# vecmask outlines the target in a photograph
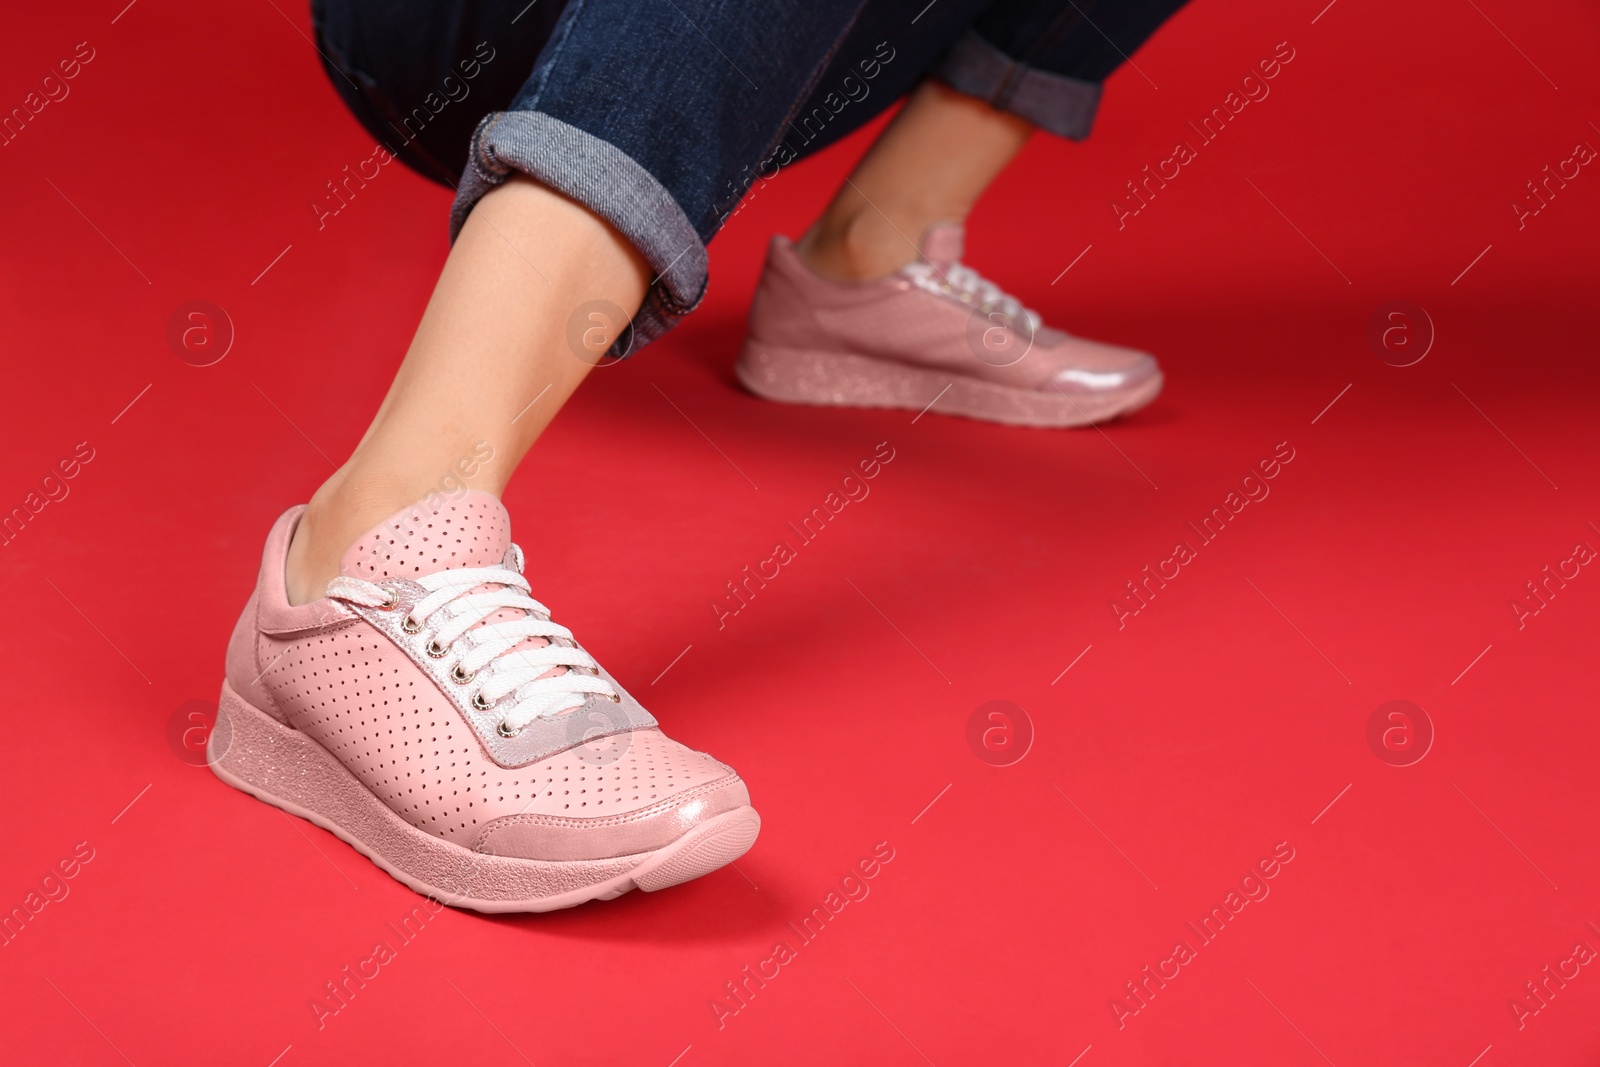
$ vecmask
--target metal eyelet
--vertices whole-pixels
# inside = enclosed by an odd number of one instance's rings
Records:
[[[505,721],[501,721],[496,727],[496,731],[502,738],[514,738],[520,734],[522,728],[511,729]]]
[[[418,622],[408,613],[401,622],[401,629],[408,634],[417,634],[422,628],[422,623]]]
[[[451,669],[450,676],[453,681],[458,684],[468,684],[475,676],[476,672],[467,672],[463,670],[462,666],[459,662]]]
[[[425,650],[428,655],[433,658],[442,658],[448,654],[450,650],[449,646],[441,646],[436,639],[430,639],[425,646]]]
[[[619,694],[607,694],[607,698],[614,703],[619,704],[622,702]]]
[[[481,691],[475,693],[471,699],[471,705],[476,709],[482,711],[490,710],[496,705],[497,701],[494,702],[486,701],[483,696]]]
[[[378,610],[386,612],[394,610],[398,606],[399,600],[399,595],[398,591],[395,587],[387,585],[383,585],[379,587],[388,594],[388,599],[386,603],[378,606]]]

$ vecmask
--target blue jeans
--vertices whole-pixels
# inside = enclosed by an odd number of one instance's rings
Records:
[[[478,198],[517,172],[528,175],[608,219],[650,265],[655,276],[629,335],[618,341],[618,353],[637,351],[699,305],[708,281],[706,246],[753,183],[858,129],[929,75],[1063,137],[1083,138],[1092,124],[1103,81],[1186,0],[835,0],[312,0],[317,45],[334,85],[363,125],[392,153],[418,171],[457,190],[450,231],[457,234]]]

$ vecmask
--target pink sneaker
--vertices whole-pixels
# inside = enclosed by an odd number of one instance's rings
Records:
[[[747,338],[736,368],[739,378],[753,393],[769,399],[800,403],[930,410],[997,422],[1040,427],[1070,427],[1100,422],[1145,406],[1159,393],[1164,379],[1154,358],[1141,352],[1075,337],[1043,325],[1038,315],[960,262],[964,229],[955,223],[930,227],[921,244],[921,260],[884,279],[842,283],[818,276],[799,257],[789,239],[775,236],[751,310]]]
[[[405,509],[364,536],[347,553],[325,599],[297,607],[287,602],[283,569],[301,507],[282,515],[268,538],[258,584],[232,636],[210,755],[215,774],[237,788],[332,831],[409,887],[443,902],[487,912],[542,911],[682,883],[730,863],[751,848],[761,824],[742,779],[729,767],[666,738],[651,717],[529,595],[521,551],[509,540],[509,516],[496,497],[473,491],[451,501]]]

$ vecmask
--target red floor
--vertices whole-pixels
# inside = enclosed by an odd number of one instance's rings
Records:
[[[716,751],[749,779],[765,830],[738,867],[666,892],[521,919],[445,911],[406,943],[391,928],[418,899],[331,836],[226,788],[171,747],[194,703],[215,698],[226,640],[272,519],[329,475],[375,407],[445,253],[445,194],[392,167],[319,232],[308,202],[372,144],[340,109],[305,40],[299,6],[111,2],[13,15],[0,48],[0,108],[19,103],[62,58],[93,51],[69,86],[0,151],[5,212],[0,327],[8,368],[0,506],[24,505],[63,458],[79,464],[2,552],[9,739],[0,751],[0,802],[8,813],[0,909],[24,908],[0,947],[0,1003],[6,1063],[941,1064],[1594,1064],[1600,1050],[1600,897],[1595,650],[1600,617],[1596,283],[1600,174],[1585,166],[1518,222],[1527,182],[1600,143],[1600,16],[1583,3],[1198,0],[1113,80],[1097,134],[1082,146],[1038,140],[975,217],[970,259],[1055,320],[1159,353],[1170,384],[1153,408],[1103,431],[1029,432],[906,413],[778,408],[741,393],[730,372],[766,235],[799,229],[865,142],[859,137],[760,190],[713,248],[714,289],[704,311],[633,364],[600,371],[561,418],[508,498],[538,591],[681,740]],[[1285,40],[1295,56],[1220,136],[1120,229],[1110,202]],[[877,449],[893,451],[879,478],[721,629],[712,603]],[[203,369],[176,360],[163,333],[174,308],[198,298],[224,307],[237,335],[223,360]],[[321,1026],[312,1002],[382,942],[397,956]],[[1369,322],[1395,300],[1422,306],[1437,336],[1419,363],[1427,329],[1411,311],[1408,348],[1370,347]],[[969,746],[974,710],[1014,701],[1010,766]],[[791,925],[829,903],[841,909],[810,942]],[[1141,602],[1125,598],[1147,565],[1170,576]],[[554,508],[533,487],[556,479],[583,492]],[[1230,504],[1237,512],[1212,542],[1195,527]],[[880,860],[871,881],[840,883],[869,856]]]

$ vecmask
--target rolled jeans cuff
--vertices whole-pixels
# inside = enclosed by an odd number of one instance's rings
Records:
[[[624,358],[671,329],[701,302],[708,280],[707,248],[677,202],[652,174],[609,142],[536,110],[489,113],[477,127],[451,212],[450,237],[453,242],[478,200],[516,173],[522,173],[559,192],[610,222],[650,265],[655,277],[630,327],[615,339],[609,357]]]
[[[1048,72],[1028,65],[1005,54],[971,30],[942,56],[930,73],[956,91],[987,101],[997,108],[1013,113],[1046,131],[1074,140],[1084,140],[1092,126],[1102,91],[1101,84]]]

